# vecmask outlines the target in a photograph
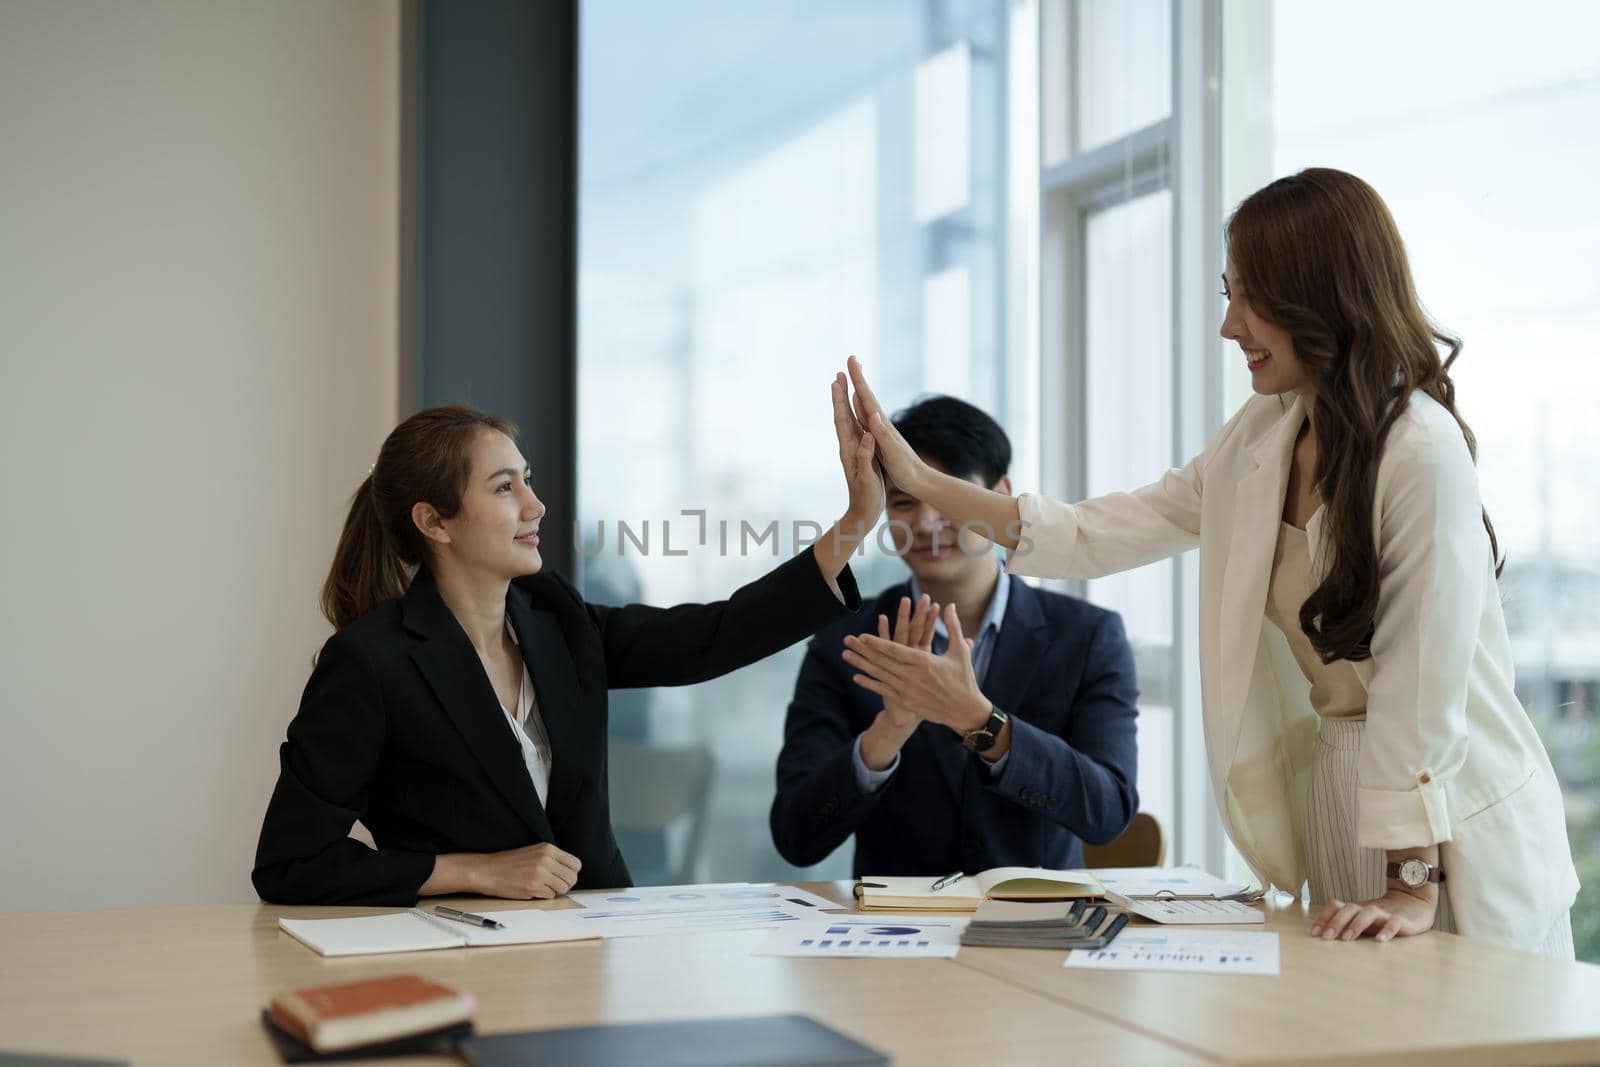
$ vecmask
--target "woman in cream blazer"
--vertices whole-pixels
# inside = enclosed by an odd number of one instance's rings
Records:
[[[1310,394],[1333,379],[1312,373],[1297,393],[1276,391],[1296,348],[1313,353],[1321,340],[1310,326],[1285,328],[1252,313],[1236,291],[1222,331],[1247,351],[1258,393],[1219,432],[1202,454],[1143,489],[1070,504],[1034,494],[1008,498],[926,469],[897,437],[852,358],[857,410],[893,480],[958,523],[978,522],[1007,547],[1009,572],[1042,577],[1095,578],[1200,549],[1200,658],[1205,734],[1215,800],[1230,838],[1262,881],[1297,895],[1310,876],[1314,903],[1324,905],[1313,933],[1327,937],[1416,933],[1434,927],[1571,959],[1570,907],[1577,891],[1558,782],[1533,725],[1515,695],[1511,652],[1497,589],[1494,553],[1481,509],[1472,446],[1452,409],[1421,388],[1390,390],[1392,420],[1376,454],[1371,526],[1377,549],[1377,598],[1361,656],[1335,662],[1366,707],[1344,805],[1355,825],[1336,829],[1368,864],[1421,855],[1444,873],[1437,910],[1390,906],[1400,883],[1365,882],[1372,900],[1319,899],[1311,866],[1328,831],[1307,823],[1322,734],[1330,729],[1313,708],[1310,672],[1267,611],[1295,489],[1312,499],[1323,481],[1296,475],[1296,452],[1306,446]],[[1385,207],[1365,183],[1336,171],[1309,171],[1256,193],[1230,221],[1230,276],[1237,289],[1235,224],[1256,199],[1275,194],[1291,215],[1274,230],[1294,236],[1295,223],[1329,202],[1340,208],[1313,220],[1337,232],[1354,204],[1393,227]],[[1328,509],[1324,503],[1304,525],[1313,586],[1328,575]],[[1302,233],[1294,255],[1338,279],[1337,248],[1325,255]],[[889,650],[868,645],[856,665],[870,677],[886,667]],[[1454,399],[1447,366],[1433,354],[1446,401]],[[1397,232],[1393,242],[1407,293],[1411,284]]]

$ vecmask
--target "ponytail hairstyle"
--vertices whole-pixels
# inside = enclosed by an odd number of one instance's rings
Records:
[[[1291,334],[1296,354],[1315,381],[1318,464],[1314,488],[1325,504],[1327,575],[1302,606],[1299,623],[1323,661],[1369,659],[1381,581],[1373,518],[1377,473],[1386,438],[1417,390],[1434,399],[1455,418],[1474,461],[1477,441],[1455,406],[1455,386],[1448,372],[1461,351],[1461,341],[1430,321],[1419,303],[1401,236],[1384,202],[1366,181],[1336,169],[1314,168],[1272,182],[1243,201],[1226,224],[1228,259],[1255,314]],[[1483,517],[1498,575],[1503,567],[1494,530],[1486,513]]]
[[[386,600],[404,595],[416,570],[427,565],[427,542],[412,520],[412,509],[419,501],[431,504],[443,518],[456,516],[470,473],[472,443],[481,431],[493,430],[515,439],[517,429],[509,421],[459,405],[427,408],[408,417],[389,434],[380,449],[378,459],[354,495],[321,596],[322,611],[336,629],[342,629]]]

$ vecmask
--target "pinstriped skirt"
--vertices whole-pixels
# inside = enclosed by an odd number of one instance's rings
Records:
[[[1359,755],[1366,721],[1362,720],[1322,718],[1320,722],[1306,807],[1306,845],[1312,905],[1319,906],[1331,898],[1347,902],[1380,898],[1387,890],[1386,851],[1357,846],[1357,782]],[[1575,958],[1570,916],[1562,915],[1542,945],[1526,947],[1542,955],[1568,960]],[[1449,902],[1448,882],[1440,885],[1434,930],[1455,933],[1456,929]]]

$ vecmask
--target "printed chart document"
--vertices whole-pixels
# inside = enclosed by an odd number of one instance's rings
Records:
[[[709,899],[719,898],[724,894],[750,888],[750,883],[741,882],[656,886],[639,886],[617,890],[582,891],[568,894],[570,900],[584,907],[608,908],[625,905],[655,905],[668,904],[676,901],[692,907]]]
[[[663,904],[629,902],[607,907],[592,905],[564,912],[578,928],[589,931],[589,936],[609,938],[617,937],[714,932],[772,927],[818,917],[817,909],[789,903],[781,899],[761,898],[754,900],[731,900],[709,899],[698,902],[675,901]]]
[[[1076,950],[1069,953],[1064,966],[1075,969],[1108,970],[1143,970],[1246,975],[1278,975],[1280,971],[1278,933],[1225,931],[1185,927],[1143,928],[1129,927],[1110,945],[1102,949]]]
[[[1211,925],[1264,924],[1264,911],[1234,899],[1171,899],[1165,898],[1136,900],[1107,889],[1107,900],[1133,914],[1158,923],[1172,925]]]
[[[1096,869],[1094,873],[1106,890],[1124,897],[1139,899],[1246,899],[1254,896],[1250,887],[1227,882],[1196,867],[1146,868],[1112,868]]]
[[[969,921],[966,917],[898,915],[888,917],[847,915],[828,918],[816,918],[774,929],[763,944],[753,951],[757,955],[808,957],[953,958],[959,950],[961,933]]]
[[[795,886],[766,883],[719,883],[715,884],[636,887],[627,890],[581,892],[570,894],[570,899],[584,908],[614,911],[629,908],[671,908],[698,909],[714,903],[772,904],[785,903],[811,910],[853,910],[851,904],[842,904]]]

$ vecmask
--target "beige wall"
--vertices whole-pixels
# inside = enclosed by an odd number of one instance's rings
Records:
[[[276,748],[327,628],[315,604],[347,498],[364,474],[397,410],[397,258],[400,17],[396,0],[0,1],[0,582],[0,909],[255,899],[247,877],[261,815],[276,772]]]

